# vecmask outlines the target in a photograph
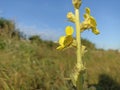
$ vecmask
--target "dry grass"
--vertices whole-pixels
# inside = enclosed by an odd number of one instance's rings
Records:
[[[65,78],[69,77],[69,74],[74,65],[76,61],[76,56],[75,49],[68,50],[60,52],[61,51],[56,51],[56,44],[53,43],[48,41],[46,42],[42,41],[41,43],[32,43],[28,41],[24,41],[11,39],[6,39],[0,38],[3,40],[0,44],[5,43],[5,44],[4,48],[0,49],[0,90],[68,90],[68,86],[66,84]],[[119,90],[120,88],[120,71],[119,73],[120,67],[120,57],[119,59],[120,54],[116,51],[111,50],[107,51],[102,50],[90,49],[90,47],[88,51],[86,54],[83,59],[83,60],[87,62],[86,65],[88,73],[88,82],[90,85],[94,85],[97,87],[102,87],[102,89],[100,90]]]

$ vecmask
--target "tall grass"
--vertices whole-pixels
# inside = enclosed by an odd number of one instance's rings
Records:
[[[32,42],[28,40],[18,40],[0,37],[0,86],[0,90],[68,90],[68,86],[66,83],[66,79],[69,78],[68,76],[76,61],[76,53],[74,49],[63,51],[65,52],[60,52],[55,49],[57,45],[55,44],[51,41],[40,41],[40,43],[36,42]],[[120,71],[119,73],[120,67],[120,57],[119,59],[120,53],[117,51],[111,50],[107,51],[95,49],[94,50],[92,45],[92,49],[88,47],[88,51],[86,55],[84,56],[83,60],[85,60],[88,73],[88,82],[89,86],[93,85],[97,87],[101,87],[102,89],[103,90],[119,90],[120,88]]]

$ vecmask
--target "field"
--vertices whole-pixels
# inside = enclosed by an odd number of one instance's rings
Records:
[[[0,37],[0,90],[68,90],[68,85],[66,84],[66,80],[69,76],[69,74],[73,67],[76,61],[76,53],[74,48],[69,50],[63,51],[58,51],[56,50],[57,44],[56,44],[51,41],[44,41],[40,39],[32,40],[33,41],[27,40],[19,40],[15,38],[10,38],[12,39]],[[120,71],[119,73],[120,67],[120,58],[119,60],[120,53],[116,50],[110,50],[106,51],[102,49],[96,49],[93,44],[86,40],[86,43],[85,42],[85,40],[83,40],[84,43],[89,45],[88,46],[88,51],[84,57],[83,58],[84,61],[86,61],[86,65],[88,73],[87,78],[89,86],[94,86],[98,88],[103,88],[100,90],[119,90],[120,88]]]

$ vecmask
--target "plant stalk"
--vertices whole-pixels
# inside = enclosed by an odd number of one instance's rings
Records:
[[[80,20],[79,15],[80,17],[79,13],[79,9],[76,9],[75,7],[75,15],[76,19],[75,23],[76,27],[76,34],[77,48],[77,63],[76,67],[77,67],[79,72],[77,82],[76,80],[76,84],[77,90],[82,90],[83,88],[83,76],[81,72],[82,68],[83,68],[82,55],[81,43],[81,39],[80,28]]]

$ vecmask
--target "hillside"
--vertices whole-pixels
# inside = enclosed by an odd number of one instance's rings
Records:
[[[51,41],[44,41],[37,36],[33,36],[28,39],[30,40],[24,39],[22,38],[15,28],[13,28],[13,32],[11,29],[8,36],[8,33],[4,32],[5,33],[0,35],[0,90],[68,90],[68,86],[69,87],[66,83],[66,78],[68,78],[69,74],[73,67],[76,61],[76,49],[74,48],[63,51],[58,51],[56,50],[57,44],[56,44]],[[84,57],[83,58],[84,61],[86,61],[86,65],[88,73],[87,76],[87,81],[89,85],[90,86],[94,86],[99,90],[120,90],[120,71],[119,73],[120,67],[120,53],[116,50],[110,50],[106,51],[102,49],[96,49],[94,44],[87,40],[82,39],[82,43],[87,46],[88,51]],[[0,28],[4,31],[4,26],[6,25],[4,25]],[[10,29],[5,29],[8,30]],[[15,34],[12,33],[14,32]],[[12,37],[10,36],[13,35]]]

